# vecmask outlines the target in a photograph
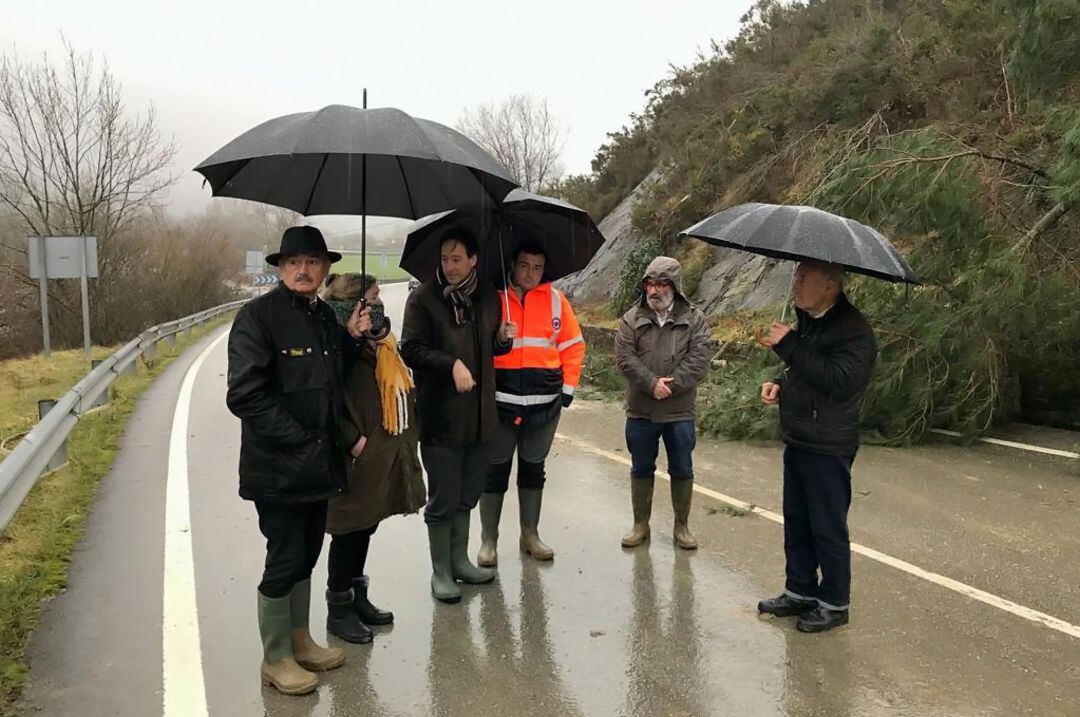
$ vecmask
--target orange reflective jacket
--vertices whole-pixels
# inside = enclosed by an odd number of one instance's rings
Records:
[[[526,293],[523,302],[515,290],[498,292],[504,320],[516,324],[517,334],[510,353],[495,358],[496,378],[496,395],[500,416],[506,423],[515,423],[548,420],[561,408],[563,395],[572,396],[579,384],[586,349],[578,321],[566,297],[548,282]]]

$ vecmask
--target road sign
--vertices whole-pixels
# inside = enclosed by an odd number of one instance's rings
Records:
[[[273,274],[254,274],[252,277],[252,287],[271,286],[278,283],[279,277]]]
[[[246,251],[246,273],[251,274],[258,274],[262,273],[265,266],[262,252],[258,251]]]
[[[51,356],[51,346],[48,315],[48,301],[47,280],[80,278],[83,318],[84,352],[89,355],[91,343],[89,309],[88,278],[98,278],[98,265],[96,236],[29,236],[28,241],[28,273],[31,279],[38,279],[42,317],[43,345],[45,357]]]

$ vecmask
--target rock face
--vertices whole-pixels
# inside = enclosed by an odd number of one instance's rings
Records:
[[[780,305],[787,295],[791,277],[792,265],[729,249],[714,248],[714,264],[704,274],[694,296],[690,297],[706,314],[720,314]],[[577,303],[596,304],[610,301],[618,291],[622,267],[631,250],[642,237],[631,225],[631,209],[646,188],[661,175],[655,170],[598,225],[606,240],[587,268],[557,282],[557,286],[564,291]]]
[[[661,175],[655,169],[608,215],[600,222],[598,226],[606,241],[586,268],[557,282],[557,286],[577,302],[588,304],[602,303],[613,299],[618,290],[619,279],[624,262],[636,243],[641,239],[641,235],[632,227],[630,213],[635,202],[645,189]]]
[[[696,293],[691,299],[707,314],[712,315],[781,305],[788,295],[794,265],[789,262],[777,262],[771,259],[731,249],[714,248],[714,263],[703,276]]]

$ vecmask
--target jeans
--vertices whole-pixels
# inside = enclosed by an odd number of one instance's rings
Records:
[[[258,590],[267,598],[279,598],[289,594],[295,584],[310,578],[322,548],[325,531],[327,508],[327,501],[308,503],[278,503],[262,501],[254,501],[259,518],[259,527],[267,542],[267,550],[262,580]]]
[[[693,479],[692,453],[696,445],[696,430],[695,421],[688,420],[665,423],[655,423],[644,419],[628,418],[625,427],[626,443],[632,459],[631,476],[637,478],[652,477],[655,473],[660,440],[663,439],[668,459],[668,472],[673,480]]]

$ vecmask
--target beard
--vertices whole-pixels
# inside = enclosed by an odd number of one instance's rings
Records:
[[[674,302],[674,291],[669,294],[658,294],[647,296],[647,303],[654,311],[665,312],[671,308]]]

